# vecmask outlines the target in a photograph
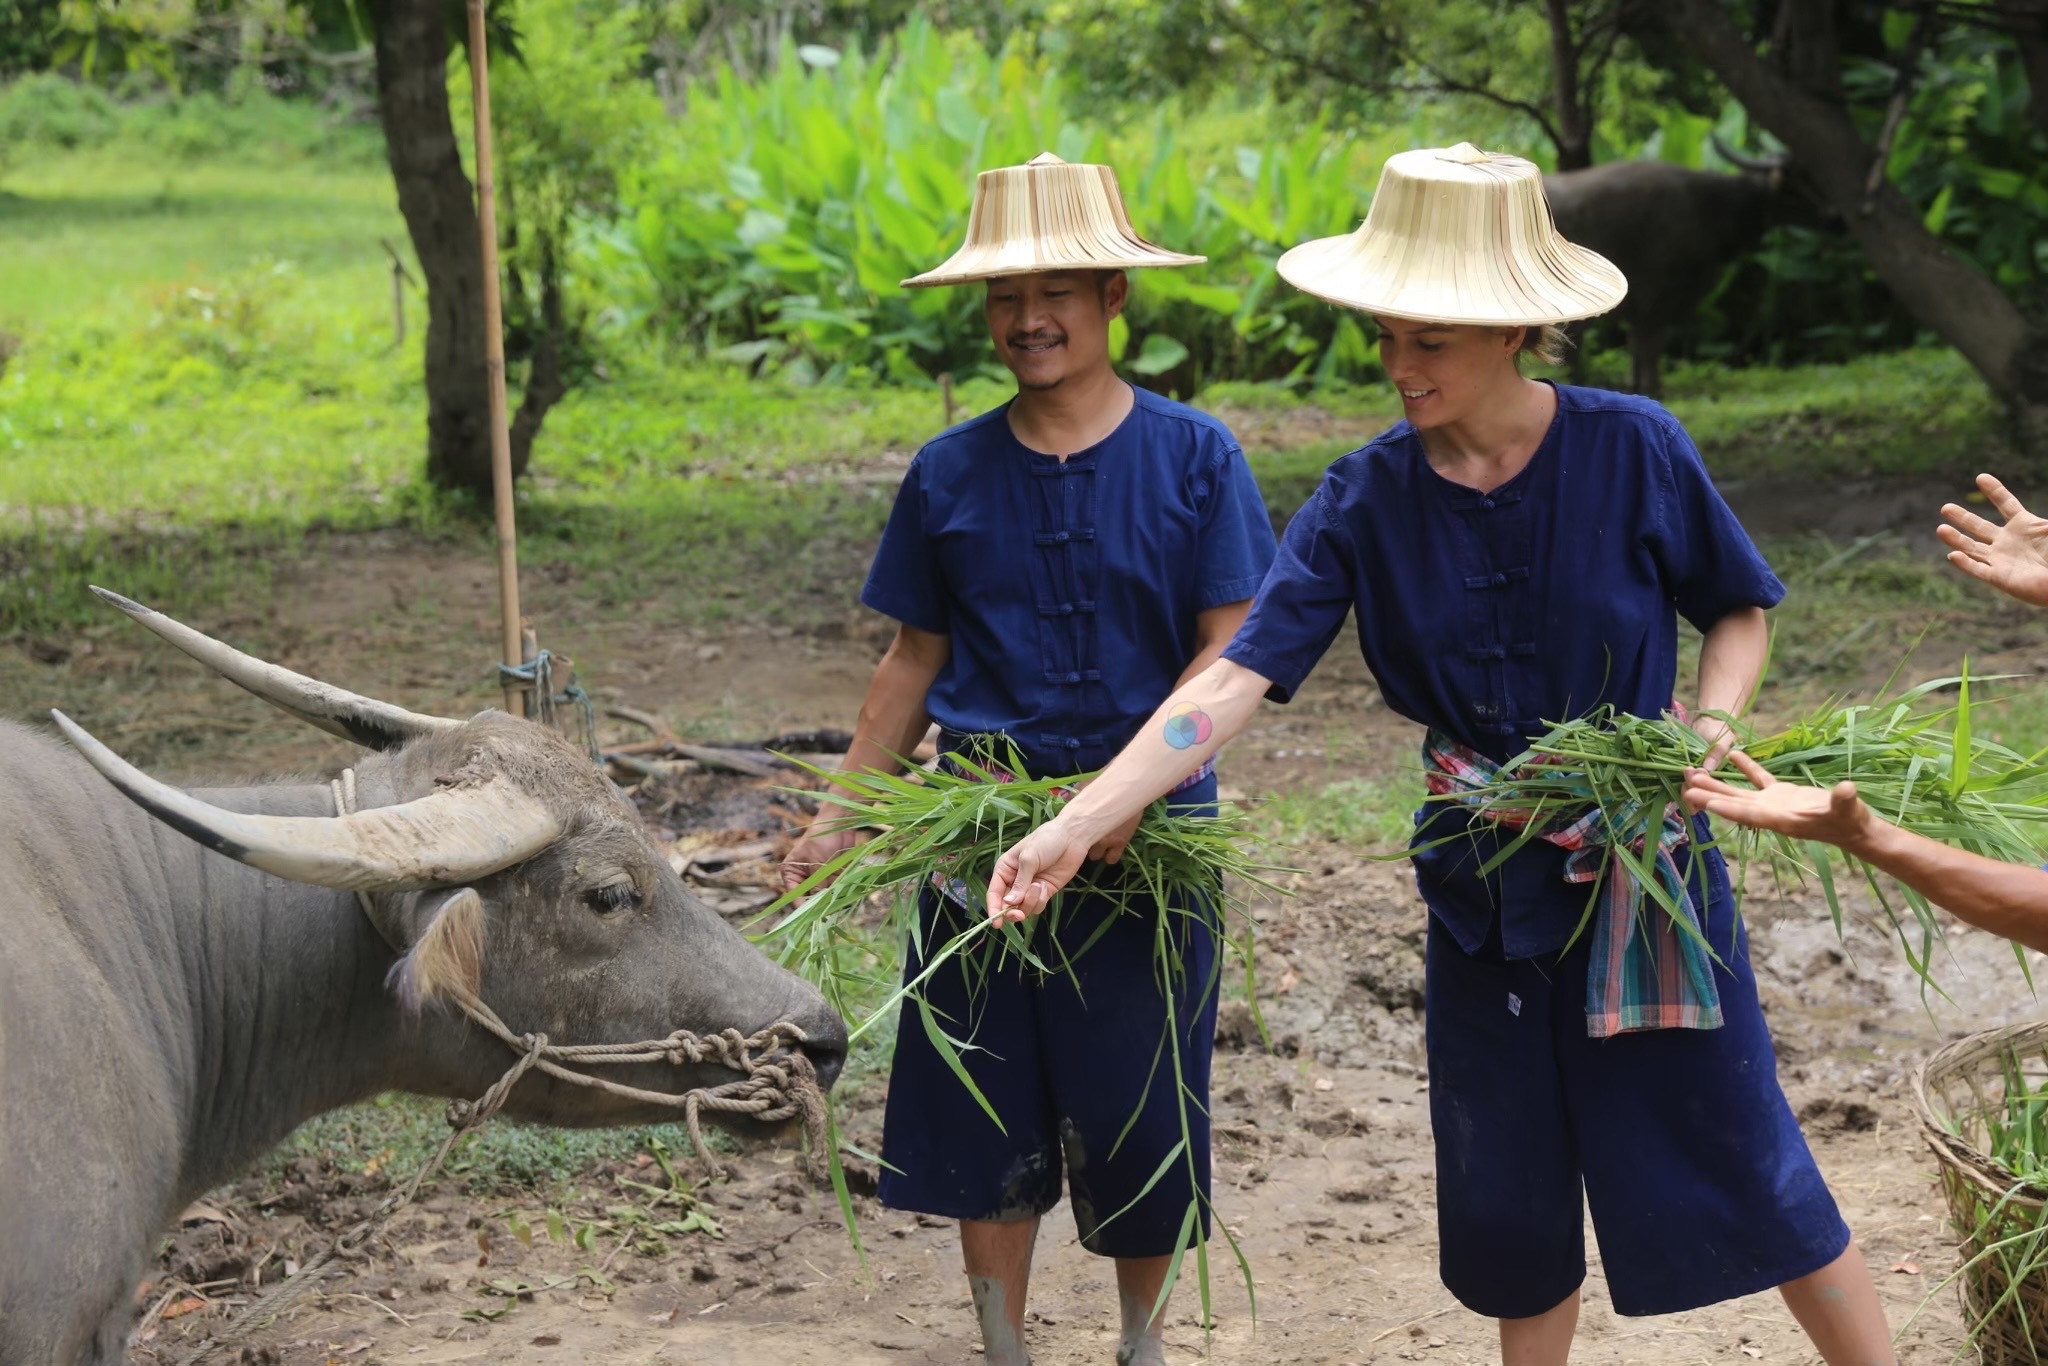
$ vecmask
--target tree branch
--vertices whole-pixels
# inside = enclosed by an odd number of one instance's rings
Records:
[[[1544,0],[1549,27],[1554,99],[1560,135],[1558,139],[1558,170],[1575,170],[1590,166],[1590,120],[1581,98],[1580,77],[1581,44],[1571,25],[1568,0]]]
[[[1490,88],[1454,78],[1413,54],[1395,31],[1377,27],[1373,35],[1389,53],[1405,64],[1417,67],[1428,79],[1428,84],[1411,84],[1367,77],[1315,55],[1275,45],[1219,3],[1210,10],[1216,22],[1265,58],[1290,64],[1298,72],[1312,73],[1351,89],[1380,94],[1457,94],[1481,99],[1530,118],[1555,148],[1563,149],[1563,140],[1541,107]]]
[[[1860,213],[1871,152],[1844,106],[1765,63],[1717,0],[1665,0],[1664,16],[1691,54],[1711,68],[1756,122],[1774,132],[1829,206],[1842,215],[1871,265],[1913,317],[1955,347],[2002,398],[2038,415],[2048,401],[2025,368],[2031,328],[2017,304],[1925,228],[1916,207],[1892,184],[1881,183],[1869,213]]]
[[[1893,90],[1865,184],[1864,197],[1860,212],[1866,216],[1873,212],[1878,191],[1886,179],[1889,159],[1899,129],[1909,106],[1913,88],[1917,81],[1921,57],[1934,25],[1932,18],[1925,10],[1913,18],[1911,31],[1899,64]]]

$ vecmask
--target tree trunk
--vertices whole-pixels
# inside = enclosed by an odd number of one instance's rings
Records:
[[[561,275],[556,236],[551,230],[536,230],[540,259],[540,325],[534,342],[521,404],[510,427],[511,454],[515,471],[525,467],[547,411],[566,394],[567,385],[562,372],[562,351],[569,327],[561,288]]]
[[[1840,101],[1842,94],[1840,47],[1835,22],[1835,0],[1781,0],[1772,36],[1772,60],[1779,71],[1805,90],[1828,101]]]
[[[1716,0],[1668,0],[1665,17],[1686,48],[1715,72],[1756,121],[1776,135],[1791,152],[1794,166],[1807,176],[1861,246],[1872,267],[1910,314],[1962,354],[2013,412],[2018,436],[2031,459],[2048,461],[2048,364],[2035,359],[2047,341],[2032,327],[2019,304],[1928,232],[1914,206],[1888,181],[1865,203],[1866,182],[1875,152],[1863,139],[1843,104],[1806,88],[1762,59]],[[1793,6],[1816,0],[1787,0]]]
[[[447,98],[448,29],[442,0],[373,0],[378,108],[400,208],[425,279],[428,315],[425,337],[425,385],[428,402],[428,478],[433,484],[488,497],[491,491],[489,408],[484,340],[482,254],[473,188],[463,166]]]
[[[1580,49],[1572,30],[1568,0],[1545,0],[1550,30],[1557,146],[1557,170],[1561,172],[1588,168],[1592,165],[1590,101],[1582,99],[1580,88]]]

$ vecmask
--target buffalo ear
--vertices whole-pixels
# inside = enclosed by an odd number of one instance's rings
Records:
[[[485,932],[484,904],[475,889],[465,887],[452,892],[443,900],[412,947],[391,969],[386,984],[394,988],[406,1011],[417,1012],[430,1000],[479,995]]]

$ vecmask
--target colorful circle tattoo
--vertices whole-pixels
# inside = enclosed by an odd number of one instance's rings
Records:
[[[1207,714],[1191,703],[1184,702],[1176,706],[1169,714],[1165,727],[1165,740],[1173,749],[1182,750],[1204,743],[1212,735],[1213,724]]]

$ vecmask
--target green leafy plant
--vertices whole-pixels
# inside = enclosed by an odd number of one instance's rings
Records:
[[[665,139],[623,174],[623,223],[593,243],[591,270],[623,305],[622,315],[729,360],[809,378],[872,375],[919,381],[937,373],[965,374],[992,364],[977,288],[904,291],[899,281],[940,262],[963,238],[976,172],[1052,151],[1066,159],[1116,162],[1133,221],[1156,240],[1210,257],[1207,267],[1141,273],[1127,316],[1112,332],[1112,352],[1132,373],[1157,382],[1176,375],[1188,392],[1212,377],[1323,378],[1366,374],[1372,360],[1355,319],[1278,285],[1272,261],[1303,237],[1349,230],[1364,211],[1356,169],[1363,147],[1335,138],[1319,121],[1221,165],[1194,166],[1176,150],[1178,110],[1166,109],[1125,141],[1080,114],[1068,82],[1015,47],[996,54],[916,19],[873,53],[787,46],[772,71],[751,81],[724,65],[690,86],[680,99],[687,111]]]
[[[1875,812],[1905,829],[2002,861],[2040,865],[2048,854],[2048,765],[1975,733],[1969,675],[1929,681],[1873,703],[1821,708],[1778,732],[1762,735],[1731,717],[1741,747],[1775,778],[1824,787],[1849,779]],[[1554,727],[1505,766],[1501,778],[1481,789],[1479,813],[1527,823],[1490,861],[1493,867],[1534,838],[1546,821],[1597,807],[1619,828],[1657,818],[1680,799],[1686,770],[1702,762],[1708,745],[1690,726],[1668,718],[1643,718],[1604,708]],[[1854,862],[1915,973],[1932,986],[1935,947],[1942,941],[1942,925],[1926,897]],[[1758,858],[1812,874],[1839,931],[1844,917],[1830,850],[1805,850],[1789,836],[1734,826],[1716,839],[1743,872]],[[1615,846],[1608,876],[1629,876],[1689,933],[1697,934],[1639,852]],[[1745,782],[1732,768],[1719,775],[1735,786]],[[1437,804],[1458,800],[1448,795],[1427,799]]]
[[[1148,1193],[1178,1167],[1186,1172],[1191,1196],[1160,1302],[1163,1306],[1182,1270],[1184,1254],[1209,1201],[1197,1184],[1189,1111],[1207,1101],[1186,1083],[1178,999],[1204,1003],[1220,989],[1225,953],[1219,952],[1207,981],[1189,982],[1179,951],[1181,921],[1198,921],[1241,959],[1248,998],[1257,1012],[1249,915],[1243,913],[1239,887],[1276,891],[1271,868],[1253,855],[1244,815],[1235,811],[1208,817],[1172,811],[1163,800],[1144,815],[1118,869],[1088,865],[1040,916],[1020,925],[998,924],[968,912],[969,927],[941,943],[928,942],[917,908],[919,893],[936,875],[973,907],[985,899],[995,862],[1014,841],[1055,814],[1073,788],[1091,776],[1030,780],[1014,750],[984,742],[973,757],[954,756],[947,767],[910,776],[806,769],[835,786],[819,798],[843,810],[843,826],[874,830],[874,837],[839,854],[762,914],[762,943],[786,964],[816,981],[846,1013],[887,986],[864,976],[846,978],[844,945],[869,938],[857,919],[872,897],[888,905],[886,928],[912,944],[924,968],[892,991],[848,1031],[853,1042],[902,1008],[907,1028],[913,1015],[943,1061],[998,1129],[1003,1125],[961,1058],[974,1044],[926,1001],[924,987],[942,968],[981,980],[994,971],[1069,972],[1117,916],[1142,915],[1152,918],[1154,977],[1167,1013],[1152,1065],[1155,1081],[1169,1080],[1178,1099],[1182,1133],[1140,1192]],[[1077,949],[1065,950],[1055,937],[1067,908],[1083,897],[1108,908]],[[1204,1323],[1211,1318],[1210,1266],[1206,1242],[1193,1240]],[[1249,1264],[1227,1226],[1216,1220],[1235,1256],[1256,1313],[1256,1295]],[[834,1148],[830,1158],[849,1229],[855,1229]]]

